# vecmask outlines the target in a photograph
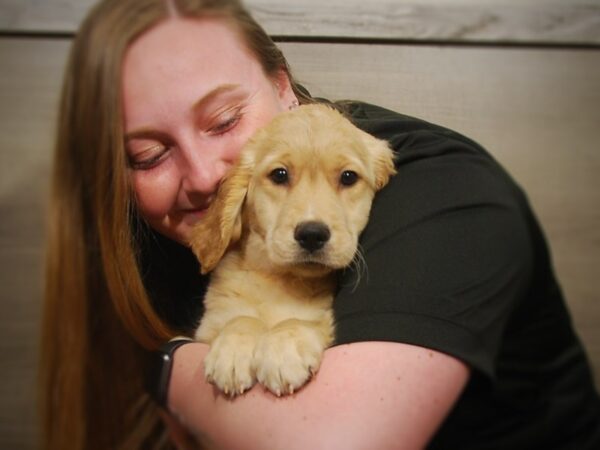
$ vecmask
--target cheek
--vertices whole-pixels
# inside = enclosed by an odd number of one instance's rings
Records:
[[[179,184],[173,174],[167,171],[163,171],[159,173],[152,170],[150,171],[139,171],[132,174],[131,181],[139,212],[147,221],[152,222],[162,219],[166,216],[176,203]]]
[[[351,190],[340,196],[341,202],[347,214],[348,222],[349,226],[355,234],[359,234],[367,224],[371,207],[373,196],[372,190],[365,188],[358,188],[360,189]]]
[[[252,226],[262,235],[271,234],[274,228],[278,226],[280,212],[283,207],[285,199],[283,190],[271,189],[256,189],[252,196],[251,209],[254,213]]]
[[[233,164],[238,157],[242,149],[254,132],[254,128],[251,123],[245,123],[243,127],[238,132],[223,140],[222,148],[219,157],[220,160]]]

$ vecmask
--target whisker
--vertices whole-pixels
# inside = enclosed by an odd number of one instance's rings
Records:
[[[351,292],[353,292],[357,289],[364,274],[365,275],[368,283],[368,267],[362,251],[362,247],[358,244],[356,252],[350,264],[355,270],[356,276],[354,281],[354,285]]]

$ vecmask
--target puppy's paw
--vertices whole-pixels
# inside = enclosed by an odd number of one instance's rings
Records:
[[[308,326],[291,326],[276,328],[263,335],[258,342],[255,353],[256,378],[260,383],[277,396],[292,394],[306,383],[318,371],[325,345],[319,332]]]
[[[232,397],[243,393],[254,385],[256,380],[253,365],[253,355],[256,342],[256,338],[252,335],[241,333],[221,333],[212,343],[209,351],[204,361],[204,372],[207,381],[215,385],[224,393]]]

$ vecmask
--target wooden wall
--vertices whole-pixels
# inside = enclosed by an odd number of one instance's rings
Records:
[[[595,365],[596,379],[600,382],[600,296],[597,283],[600,267],[600,0],[300,0],[252,0],[247,3],[270,33],[280,41],[298,77],[315,94],[332,98],[359,98],[445,125],[467,134],[488,148],[526,189],[551,241],[554,260],[573,314],[573,319]],[[42,283],[44,213],[57,100],[66,54],[77,25],[91,6],[91,0],[0,0],[0,287],[0,374],[0,449],[35,449],[35,376]]]

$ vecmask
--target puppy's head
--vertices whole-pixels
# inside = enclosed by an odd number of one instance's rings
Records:
[[[379,140],[360,130],[338,112],[324,105],[307,105],[279,115],[268,125],[257,132],[244,148],[236,165],[224,179],[215,200],[194,231],[191,243],[205,273],[213,269],[228,247],[244,235],[244,257],[248,264],[265,270],[291,272],[305,276],[320,275],[350,264],[356,252],[359,236],[367,222],[374,193],[383,187],[394,173],[393,154],[386,141]]]

